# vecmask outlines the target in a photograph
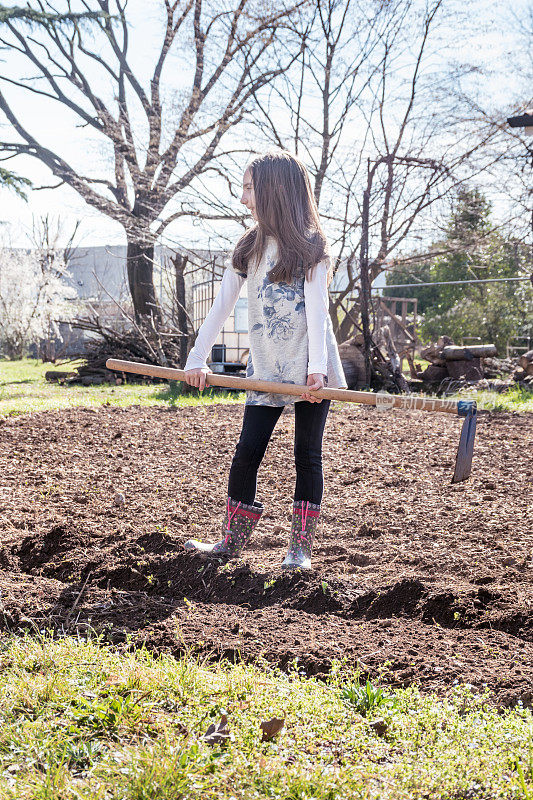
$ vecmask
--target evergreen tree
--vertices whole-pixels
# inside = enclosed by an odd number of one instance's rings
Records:
[[[459,343],[464,340],[470,342],[477,336],[484,343],[495,343],[503,356],[508,341],[522,330],[533,325],[533,297],[529,282],[491,282],[389,290],[389,296],[410,296],[419,298],[419,310],[423,317],[420,333],[422,339],[428,341],[445,334]],[[528,251],[524,244],[494,229],[490,218],[491,210],[490,205],[479,190],[463,189],[458,193],[446,231],[445,240],[433,244],[432,249],[447,253],[415,268],[394,271],[389,277],[389,283],[438,282],[520,277],[527,276]]]

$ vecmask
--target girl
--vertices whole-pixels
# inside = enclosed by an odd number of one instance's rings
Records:
[[[256,157],[244,172],[242,202],[251,213],[256,223],[239,239],[223,277],[220,290],[198,334],[185,366],[187,383],[201,390],[205,388],[206,359],[225,321],[233,310],[243,284],[247,279],[250,354],[246,371],[247,377],[306,385],[313,391],[326,386],[347,387],[328,311],[328,283],[330,260],[308,174],[303,164],[290,153],[281,151]],[[242,429],[229,474],[226,529],[222,540],[212,545],[190,539],[184,547],[213,558],[223,559],[239,557],[263,512],[263,506],[255,500],[257,473],[276,423],[286,405],[295,402],[295,464],[297,473],[289,549],[281,567],[310,569],[313,542],[318,523],[323,490],[322,457],[322,439],[330,403],[305,392],[300,397],[248,391]]]

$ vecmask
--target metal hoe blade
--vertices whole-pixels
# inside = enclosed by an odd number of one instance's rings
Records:
[[[475,437],[477,414],[477,405],[475,401],[458,401],[458,415],[465,418],[462,427],[456,459],[455,470],[451,484],[463,481],[469,478],[471,471],[473,452]]]

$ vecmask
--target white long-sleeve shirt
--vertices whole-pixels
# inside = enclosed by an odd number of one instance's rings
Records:
[[[252,269],[247,277],[236,272],[230,266],[225,270],[219,291],[207,316],[199,330],[195,344],[188,357],[185,369],[207,369],[206,361],[225,322],[233,310],[245,280],[248,282],[248,320],[250,355],[247,367],[247,376],[269,381],[291,382],[301,385],[306,383],[307,375],[319,373],[328,377],[328,386],[344,388],[346,384],[328,311],[327,262],[322,262],[316,266],[310,280],[302,277],[291,284],[269,282],[268,274],[278,257],[275,241],[269,238],[263,256],[256,269]],[[293,396],[248,392],[247,404],[285,405],[296,401]]]
[[[305,308],[309,341],[308,374],[318,373],[327,375],[327,361],[326,332],[328,315],[327,266],[324,262],[316,266],[312,279],[304,281]],[[220,288],[209,312],[198,332],[195,344],[189,354],[185,369],[207,368],[207,359],[225,322],[232,313],[246,279],[228,267],[224,272]]]

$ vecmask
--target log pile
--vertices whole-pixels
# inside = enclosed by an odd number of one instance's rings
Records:
[[[484,378],[483,366],[481,362],[484,358],[497,355],[497,348],[493,345],[474,345],[466,347],[455,346],[450,337],[442,336],[439,340],[422,349],[421,357],[431,362],[429,367],[420,375],[420,379],[427,384],[437,385],[448,379],[465,381],[469,383],[474,383]]]
[[[426,387],[448,390],[452,387],[467,385],[499,391],[504,391],[517,382],[533,388],[533,350],[517,358],[497,359],[497,349],[494,344],[463,346],[456,346],[448,336],[442,336],[437,341],[422,349],[420,356],[431,363],[418,377]]]
[[[525,376],[529,377],[533,376],[533,350],[530,350],[519,357],[519,362],[520,368],[525,372]]]
[[[349,389],[361,389],[365,383],[365,361],[363,351],[363,337],[361,333],[339,345],[339,352],[347,384]]]
[[[496,358],[490,359],[486,359],[484,363],[485,377],[482,381],[480,381],[477,388],[489,389],[493,391],[504,392],[510,388],[517,385],[528,389],[533,390],[533,350],[531,350],[514,359],[509,358],[502,360]]]

